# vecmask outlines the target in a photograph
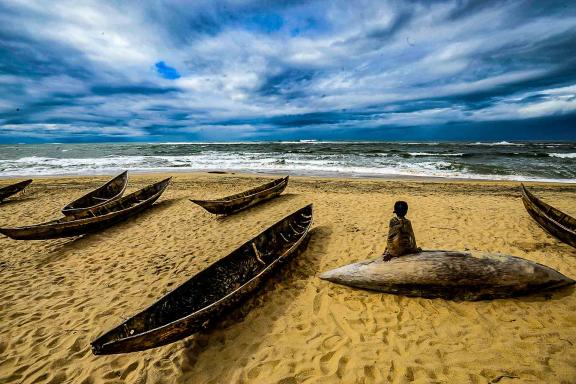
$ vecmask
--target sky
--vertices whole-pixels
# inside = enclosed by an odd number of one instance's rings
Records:
[[[576,140],[576,2],[567,0],[397,1],[250,1],[230,0],[70,1],[0,0],[0,143],[143,141],[147,142],[194,141],[296,140],[301,139],[334,140]]]

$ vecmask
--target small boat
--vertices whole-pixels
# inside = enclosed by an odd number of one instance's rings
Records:
[[[121,198],[106,205],[101,206],[55,220],[40,224],[20,227],[8,227],[0,228],[0,233],[17,240],[40,240],[76,236],[103,229],[126,219],[148,208],[157,200],[167,187],[171,178],[168,178],[160,182],[149,186]]]
[[[576,248],[576,219],[547,204],[536,197],[530,192],[529,192],[522,183],[521,187],[522,191],[522,200],[526,209],[532,218],[547,232],[561,241]]]
[[[9,197],[25,189],[28,185],[32,183],[33,179],[29,179],[24,181],[9,185],[5,187],[0,188],[0,202]]]
[[[288,176],[262,185],[244,192],[218,199],[212,200],[195,200],[191,199],[192,202],[198,204],[209,212],[215,214],[228,215],[240,211],[263,201],[270,199],[279,195],[284,191],[288,183]]]
[[[72,215],[107,204],[122,197],[127,185],[128,179],[127,171],[126,170],[100,187],[77,199],[67,205],[62,209],[62,213],[67,216]]]
[[[238,248],[227,256],[219,260],[193,277],[146,309],[91,342],[93,354],[98,355],[125,353],[139,351],[162,346],[182,339],[205,328],[226,311],[251,295],[255,289],[269,277],[273,271],[281,266],[284,261],[299,254],[305,249],[313,217],[313,205],[308,205],[284,218]]]
[[[467,252],[449,251],[424,251],[419,253],[398,257],[386,262],[381,257],[348,265],[323,273],[319,278],[333,282],[349,286],[399,295],[474,301],[481,300],[513,297],[571,285],[576,282],[549,267],[519,257],[494,254],[475,254]]]

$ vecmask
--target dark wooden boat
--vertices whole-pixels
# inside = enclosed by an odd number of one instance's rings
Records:
[[[348,265],[323,273],[320,278],[339,284],[399,295],[474,301],[480,300],[513,297],[571,285],[576,282],[549,267],[519,257],[491,254],[475,254],[467,252],[447,251],[424,251],[420,253],[402,256],[384,263],[382,257]]]
[[[561,241],[576,248],[576,219],[547,204],[536,197],[521,184],[523,204],[530,215],[544,230]]]
[[[222,198],[213,200],[190,200],[199,205],[211,213],[216,214],[228,215],[242,210],[261,202],[270,199],[279,195],[284,191],[288,183],[288,177],[284,177],[246,191],[241,193],[236,194]]]
[[[144,350],[168,344],[182,339],[205,328],[209,322],[215,320],[224,312],[246,298],[277,268],[287,259],[301,253],[305,248],[312,223],[313,205],[308,205],[281,220],[228,255],[197,274],[177,288],[146,309],[99,337],[91,343],[94,355],[125,353]]]
[[[0,188],[0,202],[9,197],[25,189],[28,185],[32,183],[33,179],[31,179],[20,182]]]
[[[107,204],[122,197],[127,185],[128,179],[127,171],[126,170],[100,187],[77,199],[67,205],[62,209],[62,213],[67,216],[72,215]]]
[[[29,226],[8,228],[8,227],[0,228],[0,233],[17,240],[37,240],[76,236],[103,229],[126,219],[144,210],[149,207],[157,200],[167,187],[171,178],[168,178],[158,183],[151,185],[103,206],[81,212],[75,215],[67,216],[60,219],[40,224]]]

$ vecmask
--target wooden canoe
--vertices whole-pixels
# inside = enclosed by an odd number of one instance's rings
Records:
[[[522,183],[521,187],[523,204],[530,215],[544,230],[561,241],[576,248],[576,219],[549,205],[539,199],[526,189]]]
[[[0,202],[9,197],[25,189],[28,185],[32,183],[33,179],[29,179],[24,181],[9,185],[5,187],[0,188]]]
[[[68,204],[62,209],[62,213],[67,216],[72,215],[107,204],[122,197],[127,185],[128,179],[127,171],[124,171],[103,185]]]
[[[60,219],[36,225],[20,227],[8,227],[0,228],[0,233],[17,240],[38,240],[76,236],[103,229],[126,219],[144,210],[149,207],[157,200],[167,187],[171,178],[168,178],[162,181],[144,188],[110,203],[106,205],[97,207],[93,209],[81,212],[75,215],[67,216]]]
[[[474,301],[480,300],[513,297],[571,285],[576,282],[549,267],[519,257],[491,254],[473,254],[468,252],[446,251],[424,251],[420,253],[402,256],[384,263],[381,257],[348,265],[323,273],[319,278],[339,284],[399,295]]]
[[[162,346],[182,339],[205,328],[209,322],[215,321],[218,317],[247,297],[286,260],[299,254],[305,249],[312,222],[313,209],[311,204],[289,215],[196,275],[146,309],[91,342],[93,354],[98,355],[125,353],[139,351]]]
[[[279,195],[284,191],[288,183],[288,176],[262,185],[252,189],[236,194],[222,198],[213,200],[195,200],[191,199],[191,201],[199,205],[211,213],[216,214],[228,215],[240,211],[263,201],[270,199]]]

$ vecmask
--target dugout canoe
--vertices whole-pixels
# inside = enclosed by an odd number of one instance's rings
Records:
[[[222,198],[213,200],[197,200],[191,199],[192,202],[199,205],[209,212],[215,214],[228,215],[242,210],[261,202],[268,200],[281,194],[287,186],[289,177],[287,176],[259,186],[249,190]]]
[[[522,185],[521,186],[523,203],[530,216],[547,232],[561,241],[576,248],[576,219],[570,216],[542,201],[535,196]]]
[[[148,186],[135,192],[103,206],[81,212],[75,215],[65,216],[63,218],[36,225],[19,227],[8,227],[0,228],[0,233],[17,240],[40,240],[76,236],[103,229],[122,221],[150,207],[161,195],[169,184],[171,177],[160,182]]]
[[[494,254],[487,254],[452,251],[424,251],[419,253],[407,255],[384,262],[381,257],[348,265],[323,273],[319,278],[333,282],[349,286],[399,295],[474,301],[481,300],[513,297],[571,285],[576,282],[549,267],[519,257]]]
[[[313,217],[313,205],[308,205],[279,221],[228,255],[197,274],[149,307],[91,342],[93,354],[97,355],[127,353],[144,350],[168,344],[182,339],[207,327],[209,323],[216,320],[229,309],[248,297],[278,268],[289,258],[300,254],[306,247]]]
[[[126,170],[98,188],[90,192],[68,204],[61,210],[64,215],[74,215],[84,211],[104,205],[110,202],[121,198],[126,188],[128,180],[128,174]]]
[[[24,190],[27,186],[31,184],[33,180],[31,179],[23,181],[13,184],[0,188],[0,202],[9,197],[16,194],[17,193]]]

